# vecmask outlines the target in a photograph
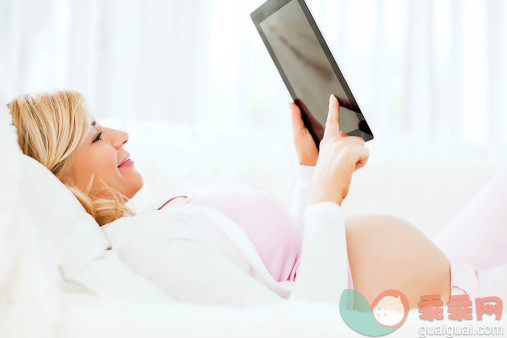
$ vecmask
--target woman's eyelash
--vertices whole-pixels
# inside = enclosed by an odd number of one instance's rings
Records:
[[[92,143],[97,142],[95,141],[101,140],[100,136],[102,135],[102,132],[99,132],[97,136],[95,138]]]

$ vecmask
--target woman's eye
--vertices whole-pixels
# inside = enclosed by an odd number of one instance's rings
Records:
[[[95,141],[101,140],[100,136],[102,135],[102,132],[99,132],[97,136],[95,138],[92,143],[97,142]]]

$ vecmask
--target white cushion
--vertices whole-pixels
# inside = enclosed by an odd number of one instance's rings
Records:
[[[167,294],[150,282],[127,267],[114,251],[110,250],[110,243],[102,232],[97,222],[86,211],[69,189],[61,182],[45,167],[33,158],[23,154],[20,162],[22,179],[19,183],[21,196],[31,219],[42,235],[50,241],[60,258],[60,268],[67,281],[74,282],[101,296],[130,300],[145,301],[166,301],[171,299]]]
[[[26,155],[22,155],[21,163],[22,173],[22,180],[20,184],[21,195],[26,201],[43,233],[55,247],[60,255],[62,270],[66,273],[73,274],[83,269],[88,262],[98,259],[110,248],[110,244],[101,231],[97,223],[91,215],[87,213],[74,195],[49,170],[36,160]]]

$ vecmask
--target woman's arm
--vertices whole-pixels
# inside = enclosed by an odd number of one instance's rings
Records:
[[[299,160],[299,164],[297,168],[295,186],[291,209],[291,215],[299,220],[303,219],[304,210],[308,205],[316,163],[319,155],[317,147],[310,133],[304,123],[298,106],[294,103],[290,101],[289,106],[291,113],[291,117],[293,141]]]

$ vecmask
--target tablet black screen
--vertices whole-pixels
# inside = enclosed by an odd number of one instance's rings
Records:
[[[374,138],[349,88],[307,7],[303,0],[271,0],[252,13],[252,18],[258,29],[292,97],[301,110],[306,124],[317,144],[321,140],[328,112],[329,95],[334,94],[340,102],[340,129],[350,135],[359,136],[367,141]]]

